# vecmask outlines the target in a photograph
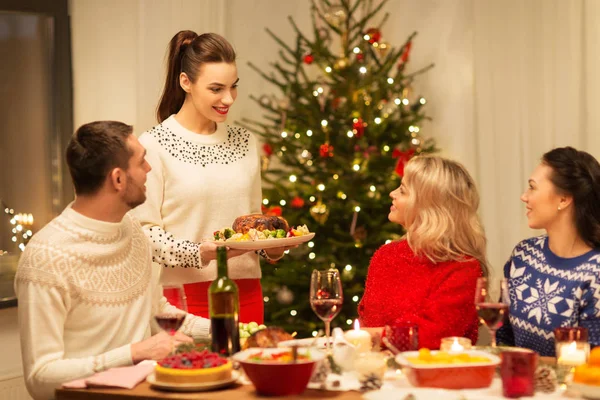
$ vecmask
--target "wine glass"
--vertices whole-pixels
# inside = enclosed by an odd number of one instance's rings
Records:
[[[172,337],[173,337],[183,324],[187,311],[187,306],[185,293],[182,285],[165,285],[163,288],[163,294],[167,299],[170,305],[173,306],[170,310],[162,311],[155,315],[155,319],[160,328],[166,332]],[[185,312],[185,313],[178,311],[180,310]],[[174,307],[178,309],[178,310],[172,308]],[[175,342],[173,341],[173,347]]]
[[[509,304],[508,293],[508,284],[506,279],[501,279],[498,287],[500,291],[497,301],[492,300],[490,291],[493,291],[493,287],[488,278],[480,277],[477,281],[475,297],[475,304],[480,322],[486,326],[490,333],[491,339],[491,347],[496,348],[496,332],[504,323],[508,315]]]
[[[317,315],[325,323],[326,341],[326,348],[329,353],[331,348],[330,337],[330,322],[338,315],[341,310],[343,302],[343,295],[341,281],[339,273],[336,269],[323,270],[325,271],[312,270],[310,290],[310,301],[311,307]]]
[[[184,290],[183,285],[163,285],[163,294],[167,299],[170,304],[183,311],[187,313],[188,311],[187,302],[187,298]]]

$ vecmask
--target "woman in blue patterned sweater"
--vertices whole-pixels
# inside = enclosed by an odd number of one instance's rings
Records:
[[[498,330],[497,337],[499,343],[533,349],[543,356],[555,356],[553,329],[558,327],[581,326],[588,328],[591,346],[600,345],[600,163],[588,153],[568,147],[554,149],[546,153],[528,181],[528,189],[520,198],[526,205],[529,228],[545,230],[547,234],[522,241],[516,246],[504,268],[504,274],[508,281],[510,297],[510,322]]]

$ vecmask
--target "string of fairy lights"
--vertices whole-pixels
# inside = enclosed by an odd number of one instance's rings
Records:
[[[328,57],[321,58],[317,47],[311,47],[302,57],[301,61],[307,65],[313,65],[313,70],[303,75],[321,74],[320,78],[306,83],[308,101],[316,100],[322,115],[326,113],[326,104],[337,110],[350,100],[355,105],[362,101],[368,109],[368,118],[359,112],[357,107],[348,116],[346,128],[342,128],[340,132],[350,140],[361,139],[368,131],[370,126],[393,123],[391,118],[407,115],[406,111],[416,114],[427,101],[424,97],[413,96],[411,87],[412,77],[407,78],[401,74],[409,59],[413,34],[401,49],[393,50],[389,44],[383,40],[380,28],[370,28],[364,31],[362,39],[350,46],[348,42],[352,12],[343,4],[324,2],[315,20],[315,31],[325,44],[330,38],[329,28],[320,24],[321,18],[340,35],[342,55],[333,61]],[[403,124],[408,139],[401,144],[385,143],[370,146],[362,141],[356,143],[357,153],[349,162],[348,170],[331,171],[314,180],[296,173],[285,174],[292,186],[308,184],[310,189],[302,197],[288,198],[283,193],[279,199],[264,197],[262,201],[264,212],[282,212],[283,208],[302,208],[307,197],[310,214],[317,223],[324,224],[330,213],[327,201],[332,198],[338,198],[352,215],[350,234],[355,240],[354,247],[361,248],[367,231],[357,223],[363,200],[363,195],[371,199],[380,199],[383,189],[374,182],[366,185],[362,194],[355,196],[344,191],[337,181],[359,174],[367,174],[370,154],[387,155],[397,160],[395,171],[399,177],[403,176],[404,165],[412,156],[427,150],[430,143],[422,141],[420,135],[421,127],[417,122]],[[318,118],[314,125],[300,131],[291,131],[288,119],[288,109],[290,102],[288,86],[283,99],[260,97],[259,102],[272,110],[279,109],[282,116],[275,131],[278,147],[274,152],[268,143],[263,158],[263,170],[268,168],[270,155],[275,154],[282,160],[295,159],[308,168],[318,163],[317,156],[324,158],[333,158],[336,150],[329,140],[332,129],[338,129],[332,118]],[[383,65],[390,69],[390,61],[392,66],[397,63],[398,73],[376,78],[379,88],[373,89],[367,86],[354,90],[349,94],[336,93],[333,82],[337,82],[335,74],[352,67],[360,80],[365,82],[372,81],[370,74],[378,74]],[[324,138],[313,161],[313,153],[298,143],[309,138],[314,141],[319,137]],[[276,300],[282,304],[292,304],[294,294],[284,286],[277,291]],[[306,261],[313,261],[318,258],[315,242],[309,240]],[[342,276],[351,277],[354,273],[352,264],[346,264],[341,270]],[[387,94],[383,96],[377,96],[370,90],[384,90]],[[293,308],[288,311],[291,317],[298,316],[298,310]],[[350,298],[355,304],[360,300],[357,294]],[[263,301],[267,303],[274,300],[265,295]],[[352,326],[353,320],[347,318],[346,323]],[[428,67],[411,75],[412,76],[428,69]],[[317,330],[311,334],[317,336]]]
[[[411,125],[407,128],[411,136],[411,145],[415,147],[418,153],[421,142],[419,137],[420,127],[416,125]],[[326,211],[324,204],[319,201],[315,195],[311,195],[309,198],[310,203],[314,204],[311,208],[311,214],[324,214]],[[382,116],[373,118],[373,123],[377,124],[381,124],[385,118],[388,118],[392,113],[389,108],[379,107],[382,112]],[[410,106],[410,101],[408,96],[394,98],[393,103],[396,106]],[[302,135],[298,132],[291,134],[286,131],[282,131],[280,135],[284,139],[300,139]],[[325,90],[320,86],[314,90],[313,94],[315,97],[324,96]],[[314,185],[319,192],[324,192],[327,188],[325,183],[321,182]],[[357,173],[361,171],[361,164],[357,162],[352,162],[351,169]],[[351,139],[357,134],[357,129],[355,128],[346,132],[347,137]],[[342,191],[337,191],[337,197],[342,200],[348,200],[347,194]],[[296,183],[298,180],[298,176],[294,174],[290,174],[288,178],[291,183]],[[369,195],[374,195],[377,191],[376,185],[369,185]],[[301,157],[306,158],[310,157],[310,153],[307,149],[303,149],[300,153]],[[388,153],[392,150],[389,145],[384,145],[381,149],[383,154]],[[310,251],[307,255],[309,260],[314,260],[317,256],[314,251]],[[343,272],[350,273],[354,267],[349,264],[344,267]],[[352,210],[355,214],[359,213],[361,209],[360,205],[353,205]],[[281,207],[287,206],[288,202],[284,199],[280,199],[278,203]],[[312,129],[308,129],[305,133],[307,137],[312,137],[314,133]],[[283,146],[277,154],[281,158],[283,152],[287,151],[287,147]],[[264,206],[268,206],[271,202],[268,198],[264,198],[262,202]],[[426,105],[426,99],[423,97],[417,99],[421,105]],[[328,121],[324,119],[321,122],[321,127],[326,128],[328,125]],[[307,245],[312,250],[316,244],[312,241],[308,241]],[[297,316],[297,310],[293,309],[288,312],[293,317]],[[352,296],[352,300],[355,304],[360,300],[359,296]],[[313,162],[310,158],[305,161],[307,166],[312,166]],[[340,178],[339,174],[333,174],[331,179],[336,180]],[[346,324],[350,326],[355,322],[351,319],[347,319]],[[270,301],[270,297],[266,296],[263,299],[266,304]],[[367,71],[365,67],[361,67],[360,73],[366,73]],[[325,72],[331,72],[331,67],[325,67]],[[358,118],[353,118],[353,124],[358,123]],[[317,330],[312,332],[313,337],[318,335]],[[388,83],[393,84],[393,78],[389,78]],[[365,105],[369,105],[369,101],[365,100]],[[392,242],[388,239],[385,244]],[[289,254],[289,249],[284,253]]]
[[[30,213],[15,213],[14,209],[9,207],[1,201],[2,206],[4,209],[4,214],[9,218],[10,240],[22,251],[24,251],[26,245],[32,236],[33,235],[32,228],[34,221],[33,215]],[[0,249],[0,255],[4,255],[9,253],[9,250]]]

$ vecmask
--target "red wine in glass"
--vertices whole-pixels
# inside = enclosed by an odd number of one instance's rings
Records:
[[[330,321],[334,318],[340,313],[343,303],[343,299],[315,299],[311,301],[311,305],[313,310],[317,315],[320,318],[324,321]]]
[[[160,315],[156,315],[155,318],[158,324],[161,328],[172,336],[177,332],[182,325],[185,318],[185,314],[164,314]]]
[[[479,277],[476,284],[475,300],[474,302],[481,322],[486,326],[490,333],[492,347],[496,347],[496,332],[503,324],[509,313],[509,304],[508,281],[505,279],[501,279],[498,286],[494,287],[486,277]],[[499,292],[495,293],[495,289],[499,289]]]
[[[310,294],[310,301],[311,307],[320,319],[324,321],[327,347],[327,352],[331,353],[330,334],[330,322],[338,315],[341,310],[343,302],[343,292],[339,272],[335,269],[330,269],[321,271],[317,270],[313,270],[311,275]]]
[[[486,325],[488,329],[495,330],[499,329],[504,323],[505,319],[508,315],[508,305],[504,303],[478,303],[476,307],[480,321]]]

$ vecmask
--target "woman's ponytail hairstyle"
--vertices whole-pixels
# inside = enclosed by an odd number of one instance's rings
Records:
[[[157,118],[159,123],[163,121],[180,110],[185,100],[186,94],[180,85],[180,74],[185,72],[192,84],[196,81],[202,65],[206,63],[216,63],[220,62],[235,63],[236,55],[234,49],[228,41],[218,34],[210,33],[199,35],[192,31],[186,30],[177,33],[171,40],[168,48],[167,71],[165,84],[157,110]]]
[[[573,197],[575,224],[578,232],[586,243],[593,248],[600,248],[600,163],[589,153],[568,147],[554,149],[544,154],[541,162],[552,169],[550,180],[560,193],[569,195]]]

